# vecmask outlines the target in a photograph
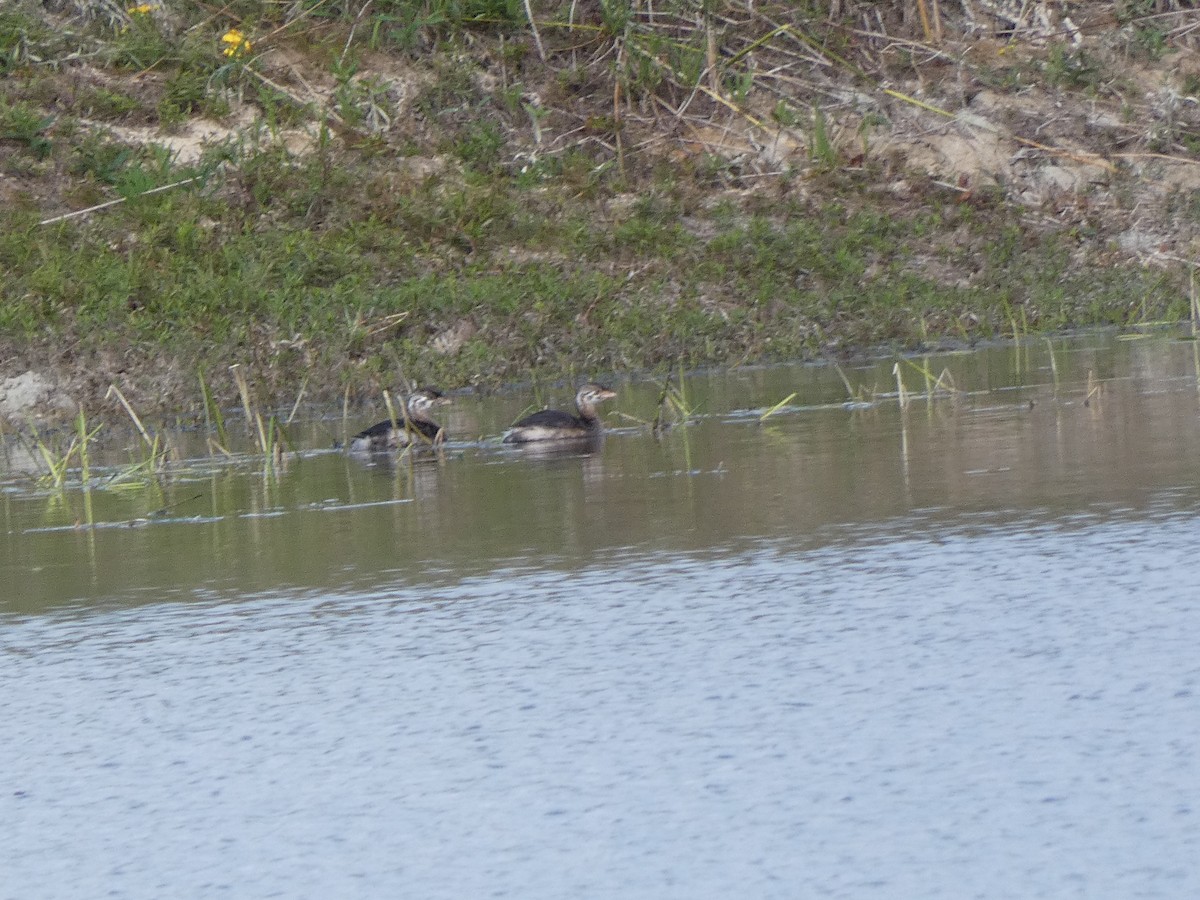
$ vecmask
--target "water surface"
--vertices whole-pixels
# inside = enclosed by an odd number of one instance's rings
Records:
[[[797,897],[1194,897],[1198,889],[1199,614],[1192,572],[1200,504],[1200,408],[1195,345],[1162,337],[1130,342],[1097,337],[931,357],[932,378],[947,370],[957,392],[898,405],[890,361],[840,374],[831,367],[784,367],[691,376],[684,387],[697,416],[657,439],[626,416],[652,419],[659,383],[620,382],[613,432],[598,453],[540,457],[502,448],[494,439],[530,398],[458,399],[445,418],[454,440],[443,454],[372,463],[328,451],[343,423],[319,417],[292,430],[302,452],[275,470],[253,456],[190,463],[152,485],[55,491],[13,474],[2,486],[0,710],[5,746],[0,896],[228,896]],[[793,403],[761,423],[761,412],[795,391]],[[924,386],[913,365],[903,365],[908,389]]]

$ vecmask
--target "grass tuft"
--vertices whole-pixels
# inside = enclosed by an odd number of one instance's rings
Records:
[[[169,454],[168,448],[157,433],[151,434],[130,404],[122,391],[114,384],[110,384],[105,400],[115,396],[133,423],[142,441],[142,454],[140,460],[133,461],[129,469],[120,474],[124,480],[147,471],[154,478],[165,468]]]
[[[225,426],[224,416],[213,396],[204,377],[203,370],[199,370],[198,374],[204,410],[206,429],[209,435],[207,442],[210,454],[215,450],[227,457],[230,457],[229,441]],[[218,438],[214,441],[211,435],[214,429]]]
[[[658,434],[675,427],[688,424],[697,414],[697,407],[688,397],[683,363],[679,362],[676,375],[668,374],[665,379],[658,399],[656,417],[650,425],[652,432]],[[673,376],[676,380],[672,381]]]

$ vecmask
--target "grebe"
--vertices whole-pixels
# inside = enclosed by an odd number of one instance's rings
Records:
[[[426,443],[437,445],[445,441],[444,429],[428,415],[431,407],[450,404],[450,400],[437,390],[427,387],[413,392],[407,399],[407,423],[403,420],[393,423],[390,419],[380,422],[362,431],[349,442],[350,451],[381,451],[402,448],[414,444]]]
[[[603,433],[603,427],[595,408],[596,403],[616,397],[616,393],[607,387],[594,383],[589,383],[582,386],[576,394],[575,401],[578,412],[577,416],[558,410],[540,410],[516,422],[504,438],[502,442],[519,444],[546,441],[564,441],[599,438]]]

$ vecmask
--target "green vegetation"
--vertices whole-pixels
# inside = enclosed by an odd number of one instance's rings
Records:
[[[195,388],[195,373],[238,365],[264,409],[289,401],[303,382],[314,398],[376,394],[404,374],[449,386],[561,373],[811,356],[885,345],[902,348],[1030,330],[1188,316],[1180,272],[1134,266],[1112,251],[1114,208],[1079,200],[1064,214],[1015,202],[1001,180],[955,184],[898,169],[885,148],[903,113],[936,116],[947,100],[911,102],[901,93],[860,112],[828,103],[831,86],[884,99],[884,77],[920,65],[910,40],[904,61],[847,28],[860,4],[842,4],[847,20],[827,20],[827,5],[664,0],[652,14],[629,0],[588,0],[564,5],[518,0],[388,0],[336,2],[131,5],[69,0],[53,15],[29,0],[18,0],[0,11],[0,347],[14,366],[36,366],[49,355],[96,401],[119,366],[137,408],[184,403],[211,417],[234,396],[228,378]],[[1052,44],[1035,57],[989,59],[954,76],[997,87],[1042,80],[1052,89],[1121,105],[1098,50]],[[1147,4],[1122,3],[1121,19],[1160,55],[1171,47],[1170,23],[1150,18]],[[1145,147],[1163,155],[1188,147],[1198,131],[1178,111],[1145,134]],[[195,151],[171,143],[202,117],[222,130]],[[268,456],[286,440],[277,420],[254,423]],[[1197,220],[1190,193],[1170,200],[1180,219]]]

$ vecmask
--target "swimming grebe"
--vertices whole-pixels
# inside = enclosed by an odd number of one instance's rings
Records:
[[[517,421],[503,439],[504,443],[525,443],[547,441],[565,441],[598,438],[603,434],[603,428],[595,408],[596,403],[616,397],[616,393],[607,387],[594,383],[589,383],[582,386],[576,394],[575,401],[578,412],[577,416],[558,410],[541,410]]]
[[[433,406],[448,405],[451,401],[435,389],[426,387],[409,394],[407,402],[407,423],[402,420],[394,423],[390,420],[380,422],[362,431],[349,442],[350,451],[380,451],[402,448],[414,444],[428,443],[435,445],[443,443],[445,438],[444,429],[429,416],[429,411]]]

